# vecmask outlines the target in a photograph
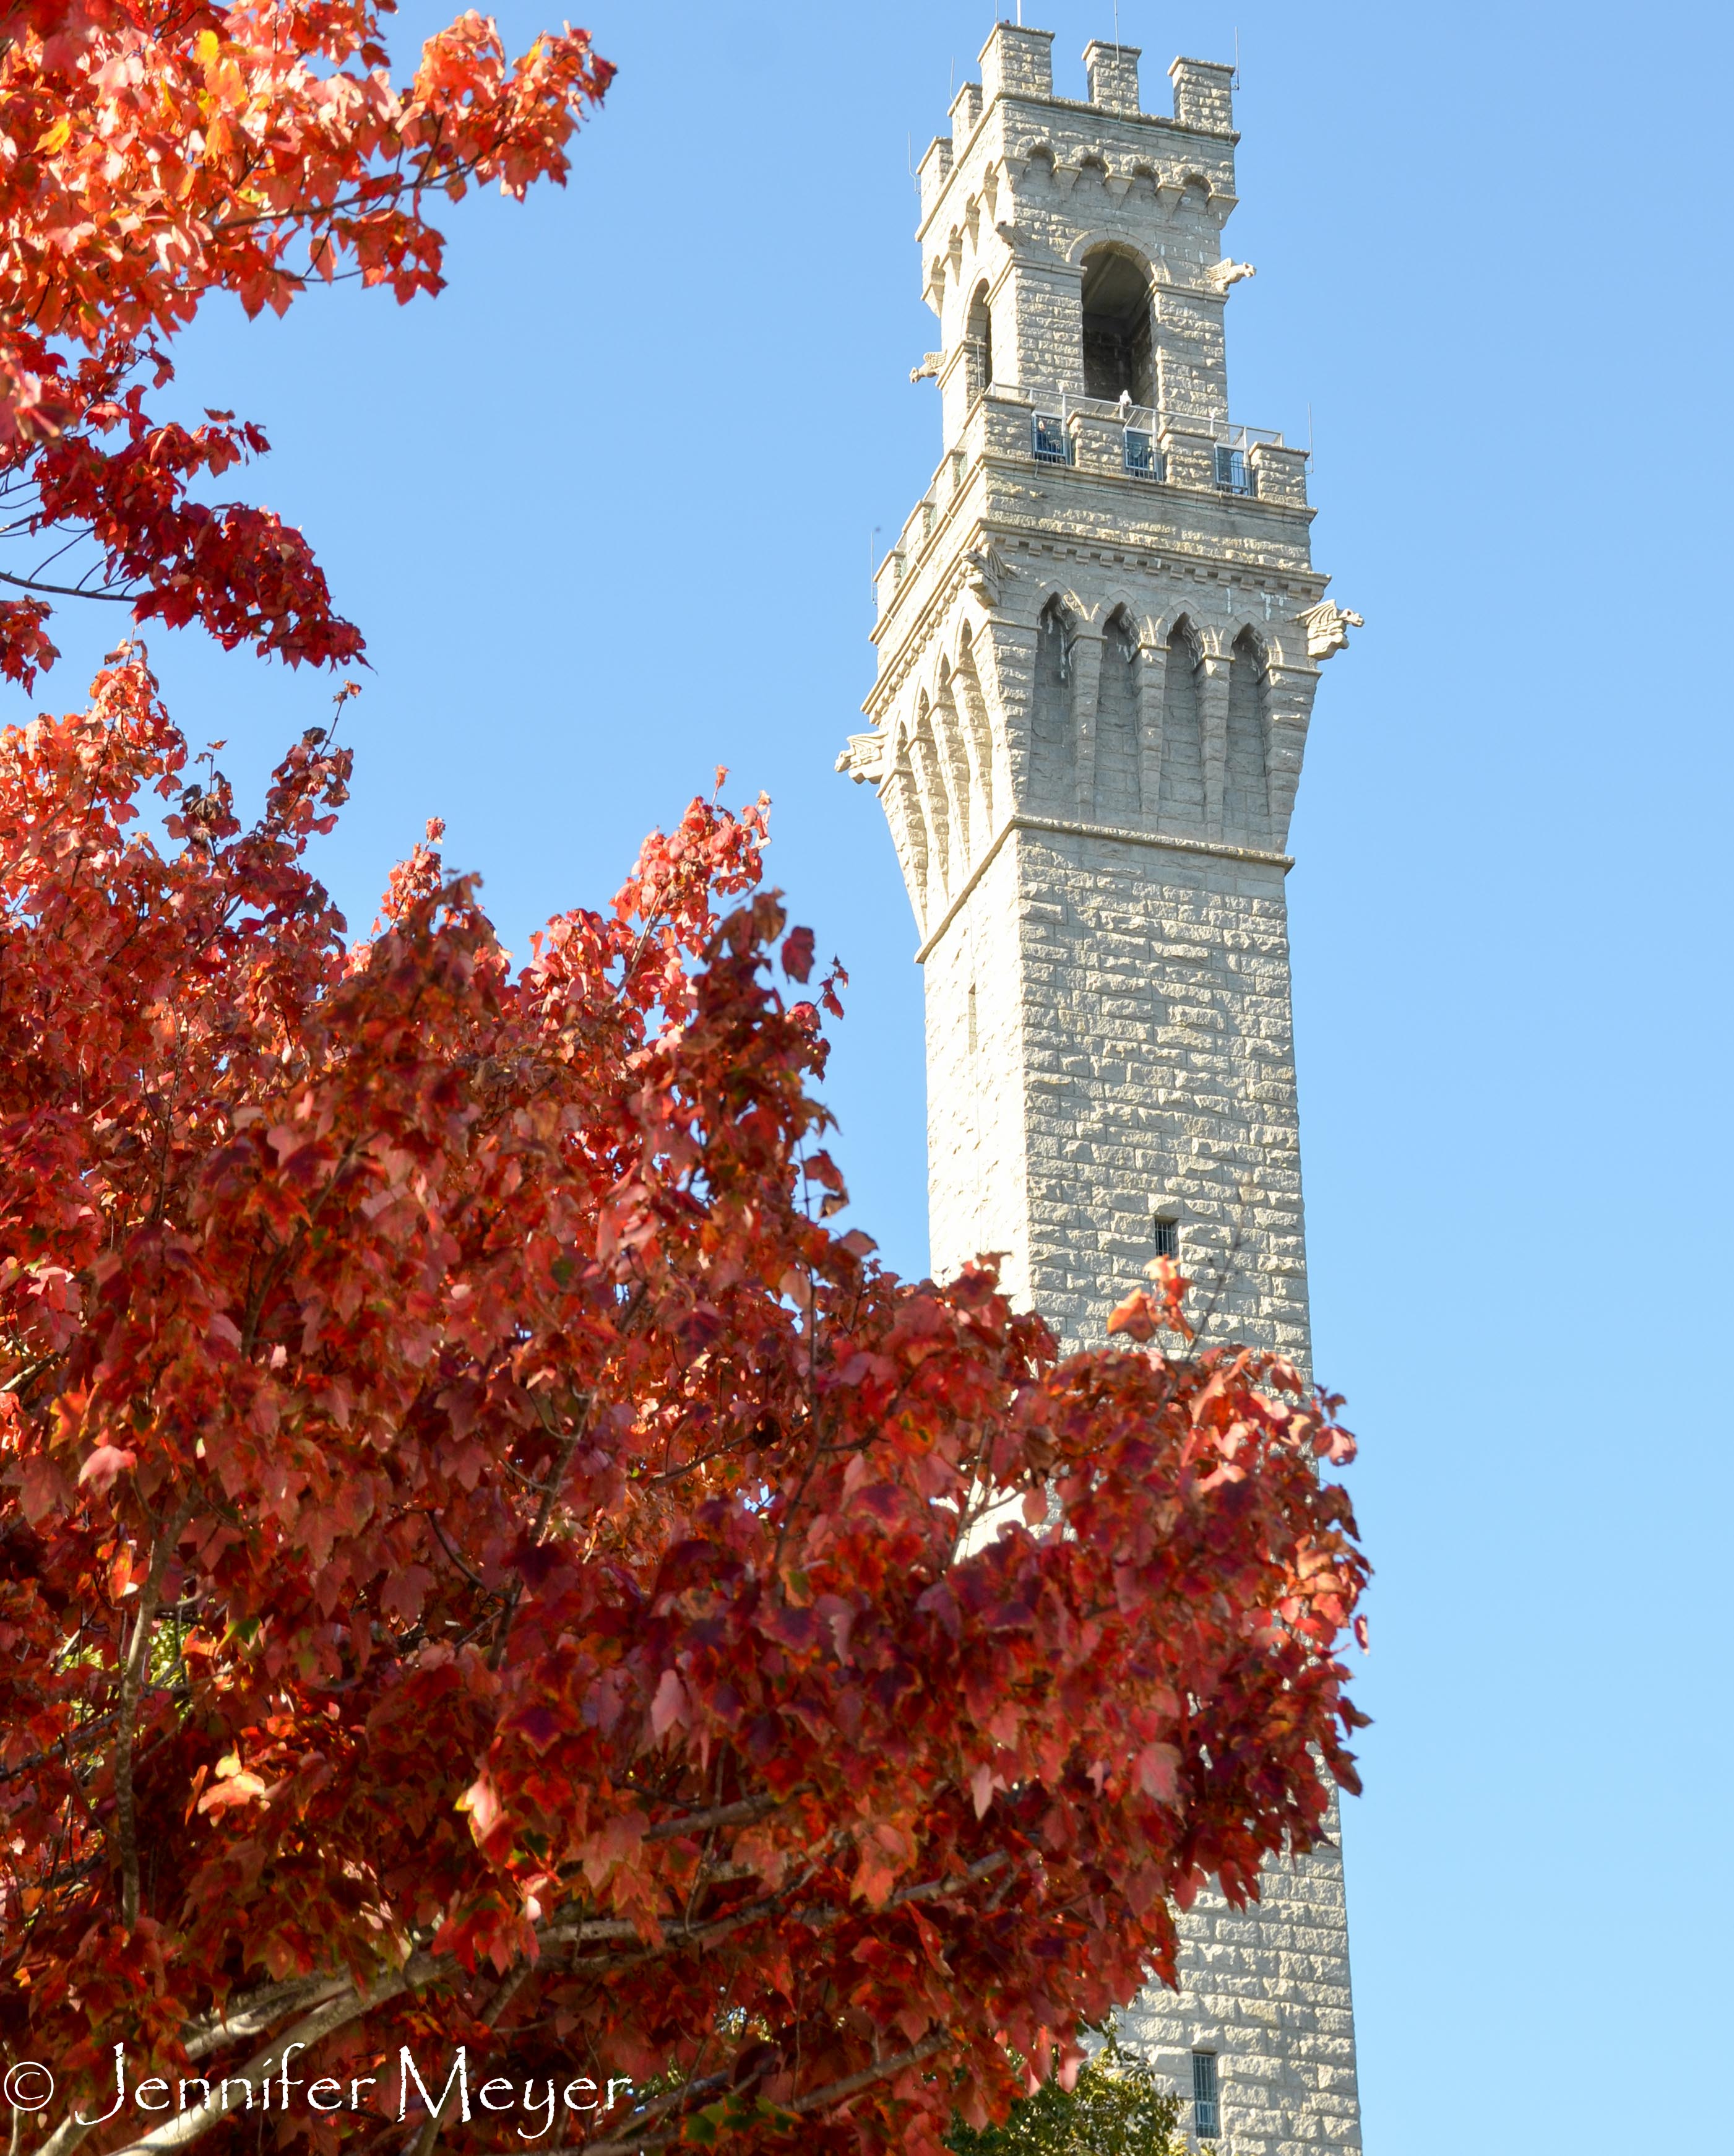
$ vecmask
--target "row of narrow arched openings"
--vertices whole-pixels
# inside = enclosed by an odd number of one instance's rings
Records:
[[[1046,605],[1038,625],[1031,731],[1031,808],[1049,814],[1082,814],[1105,824],[1152,826],[1181,834],[1268,846],[1271,838],[1266,750],[1269,722],[1267,658],[1250,631],[1242,631],[1229,655],[1225,709],[1213,726],[1213,691],[1201,644],[1188,621],[1180,620],[1168,634],[1159,693],[1141,680],[1140,638],[1126,610],[1117,610],[1105,624],[1093,699],[1079,649],[1080,626],[1057,598]]]
[[[933,692],[921,692],[912,721],[900,737],[893,767],[894,816],[924,917],[936,897],[941,904],[962,885],[972,857],[972,850],[991,835],[997,804],[992,729],[967,627],[954,664],[942,660]]]

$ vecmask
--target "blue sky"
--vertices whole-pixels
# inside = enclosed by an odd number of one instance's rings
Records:
[[[1727,13],[1699,6],[1124,4],[1118,33],[1143,48],[1147,105],[1159,107],[1171,56],[1240,57],[1240,198],[1228,247],[1259,269],[1229,309],[1234,416],[1315,440],[1316,554],[1367,625],[1324,678],[1293,834],[1292,923],[1316,1358],[1365,1443],[1352,1486],[1379,1574],[1360,1696],[1376,1717],[1346,1828],[1367,2135],[1373,2156],[1439,2156],[1497,2138],[1541,2153],[1665,2131],[1685,2147],[1721,2140],[1730,1994],[1728,1573],[1727,591]],[[213,313],[185,350],[184,393],[261,419],[276,445],[255,493],[303,525],[371,646],[355,802],[321,866],[360,929],[392,860],[438,812],[515,949],[549,912],[610,893],[644,833],[729,765],[731,797],[774,796],[774,876],[854,977],[829,1086],[859,1219],[904,1270],[926,1266],[921,1004],[911,921],[878,808],[830,767],[870,680],[869,562],[922,490],[939,454],[936,392],[905,378],[926,346],[909,172],[976,63],[989,8],[884,0],[870,8],[607,1],[591,25],[623,73],[564,192],[454,213],[448,294],[408,310],[353,290],[311,300],[282,325]],[[160,634],[152,649],[177,716],[253,791],[282,743],[325,715],[329,684]],[[1114,31],[1112,0],[1032,0],[1027,19],[1053,29],[1061,94],[1081,95],[1083,44]],[[71,704],[114,624],[73,623],[45,701]],[[502,18],[521,46],[541,16],[515,4]],[[439,15],[406,7],[401,52]]]

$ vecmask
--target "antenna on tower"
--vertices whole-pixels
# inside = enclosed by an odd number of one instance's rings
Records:
[[[1237,92],[1240,87],[1240,65],[1239,30],[1237,25],[1234,31],[1234,54],[1232,86]]]
[[[1119,23],[1119,9],[1118,0],[1116,0],[1114,9],[1114,41],[1117,59],[1120,50]]]

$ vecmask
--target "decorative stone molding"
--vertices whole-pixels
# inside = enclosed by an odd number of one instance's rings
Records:
[[[968,875],[930,931],[925,929],[915,955],[916,963],[926,965],[1013,832],[1020,831],[1105,840],[1116,844],[1275,869],[1285,875],[1294,865],[1294,857],[1283,852],[1154,831],[1121,828],[1077,819],[1065,819],[1017,812],[1006,818],[977,859]]]

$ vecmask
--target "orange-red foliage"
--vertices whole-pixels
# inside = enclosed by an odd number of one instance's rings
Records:
[[[362,651],[360,632],[335,613],[324,577],[300,533],[262,507],[198,502],[188,491],[269,445],[259,427],[214,410],[196,428],[152,418],[142,376],[160,389],[173,372],[166,346],[213,293],[233,293],[250,313],[284,310],[307,285],[351,275],[390,287],[400,301],[440,289],[441,236],[427,218],[428,199],[490,182],[518,197],[537,178],[564,179],[570,134],[613,75],[582,31],[542,38],[509,65],[493,21],[469,12],[426,43],[413,82],[392,88],[381,28],[386,0],[259,0],[224,10],[187,0],[22,0],[0,12],[0,527],[30,545],[5,581],[34,594],[95,590],[125,597],[136,619],[201,623],[228,647],[245,642],[290,660],[348,662]],[[0,600],[0,675],[28,685],[54,656],[45,598]]]
[[[782,908],[757,884],[762,815],[695,803],[605,911],[562,916],[514,974],[464,881],[449,882],[430,844],[399,870],[374,940],[352,948],[300,854],[342,799],[349,757],[314,734],[282,763],[262,823],[240,829],[223,788],[183,790],[187,753],[136,654],[100,678],[93,710],[0,739],[0,2044],[90,2089],[126,2041],[133,2074],[233,2071],[317,2038],[297,2071],[366,2072],[409,2038],[427,2058],[463,2041],[500,2074],[690,2075],[619,2147],[653,2148],[724,2116],[732,2148],[933,2150],[954,2102],[982,2117],[1018,2087],[1002,2040],[1046,2069],[1079,2027],[1173,1963],[1172,1909],[1210,1875],[1247,1894],[1266,1852],[1316,1839],[1352,1721],[1333,1649],[1363,1579],[1345,1496],[1316,1474],[1351,1445],[1292,1368],[1243,1351],[1165,1358],[1155,1331],[1180,1323],[1179,1281],[1127,1303],[1116,1345],[1060,1363],[1039,1319],[1013,1313],[986,1265],[945,1286],[900,1283],[823,1217],[842,1194],[811,1088],[827,1053],[814,1002],[772,984]],[[376,2119],[280,2118],[279,2138],[331,2145]],[[162,852],[135,816],[152,790],[173,802]],[[782,977],[808,981],[811,937],[782,942]],[[626,2133],[620,2114],[562,2127],[567,2143]],[[967,1536],[988,1506],[1014,1508],[998,1538]]]

